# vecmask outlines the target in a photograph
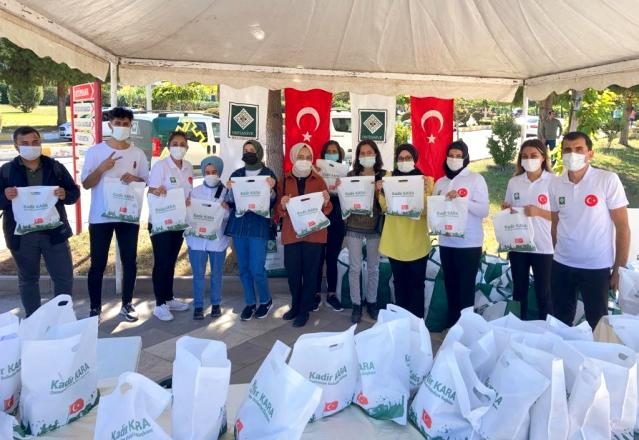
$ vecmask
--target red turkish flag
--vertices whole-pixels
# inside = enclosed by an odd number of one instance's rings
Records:
[[[285,158],[284,167],[285,171],[290,171],[292,164],[289,157],[289,153],[292,147],[299,143],[303,143],[312,147],[314,159],[319,158],[323,144],[330,139],[330,114],[332,102],[332,93],[319,89],[304,91],[286,88],[285,93]]]
[[[411,112],[412,142],[416,148],[419,156],[417,166],[425,175],[431,176],[436,180],[444,175],[443,165],[445,161],[446,148],[453,140],[454,99],[441,99],[433,97],[410,97]]]

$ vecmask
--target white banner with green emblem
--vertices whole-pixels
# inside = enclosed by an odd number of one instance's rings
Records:
[[[395,123],[396,101],[395,96],[387,96],[371,94],[365,95],[350,93],[351,112],[352,124],[353,154],[356,145],[363,139],[370,139],[376,142],[381,152],[385,169],[389,170],[393,169],[395,134]]]
[[[254,86],[241,89],[237,89],[224,85],[220,85],[220,104],[219,108],[220,122],[220,150],[218,154],[224,161],[224,171],[221,179],[225,182],[233,171],[244,166],[242,159],[242,147],[247,140],[257,140],[264,145],[266,141],[266,122],[268,98],[268,89],[258,86]]]

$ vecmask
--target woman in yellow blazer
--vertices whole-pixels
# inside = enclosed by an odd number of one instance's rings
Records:
[[[388,256],[393,274],[396,304],[421,318],[424,318],[424,284],[427,260],[431,247],[429,236],[426,206],[426,199],[432,192],[434,181],[432,177],[425,176],[415,165],[418,159],[418,152],[412,144],[402,144],[395,151],[395,167],[391,175],[396,176],[423,175],[424,181],[424,210],[419,220],[415,220],[405,217],[386,215],[380,241],[380,254]],[[383,211],[387,213],[387,205],[383,192],[378,198]]]

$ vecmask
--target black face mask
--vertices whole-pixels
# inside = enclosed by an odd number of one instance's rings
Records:
[[[242,161],[246,163],[248,165],[253,165],[257,163],[258,162],[258,158],[257,153],[249,152],[245,152],[242,157]]]

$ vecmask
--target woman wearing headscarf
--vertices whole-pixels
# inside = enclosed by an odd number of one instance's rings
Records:
[[[332,207],[326,184],[321,176],[312,169],[313,157],[312,149],[308,145],[300,143],[291,148],[289,155],[290,159],[293,164],[292,170],[285,175],[278,185],[279,200],[276,206],[276,214],[283,219],[282,230],[282,242],[284,246],[284,263],[287,273],[289,287],[291,294],[291,308],[282,317],[286,320],[293,320],[293,327],[303,327],[309,319],[309,313],[312,309],[322,249],[327,239],[327,229],[321,229],[301,238],[297,237],[287,210],[287,205],[290,198],[306,194],[321,192],[324,197],[323,211],[326,216],[330,214]]]
[[[474,306],[475,286],[476,273],[479,269],[483,243],[483,234],[482,221],[489,213],[489,200],[486,182],[480,174],[471,171],[467,168],[470,162],[468,146],[460,139],[447,147],[446,160],[443,165],[446,174],[436,182],[434,190],[435,195],[444,195],[449,199],[463,197],[468,199],[468,214],[464,237],[451,237],[439,236],[440,254],[445,286],[448,302],[448,327],[452,326],[458,319],[462,309]]]
[[[236,217],[233,193],[233,177],[269,176],[267,180],[271,188],[271,209],[275,206],[276,196],[276,177],[273,171],[263,164],[264,151],[262,146],[257,140],[249,140],[243,146],[243,154],[242,159],[246,166],[233,171],[227,184],[229,191],[227,195],[227,202],[231,210],[225,234],[233,238],[233,245],[237,259],[240,277],[243,287],[246,305],[239,318],[244,321],[250,320],[254,316],[258,319],[266,318],[272,305],[265,265],[268,239],[270,239],[271,220],[251,212],[246,213],[240,217]],[[256,306],[255,289],[259,296],[259,307]]]
[[[427,260],[431,247],[428,231],[426,204],[427,198],[432,192],[434,182],[432,178],[424,175],[415,165],[418,160],[418,153],[413,145],[407,143],[399,146],[395,151],[395,167],[390,176],[423,176],[424,181],[424,210],[420,218],[416,220],[406,217],[386,215],[380,242],[380,253],[388,257],[393,275],[396,304],[421,318],[424,314],[424,284]],[[383,212],[387,212],[387,204],[382,190],[379,200]]]

